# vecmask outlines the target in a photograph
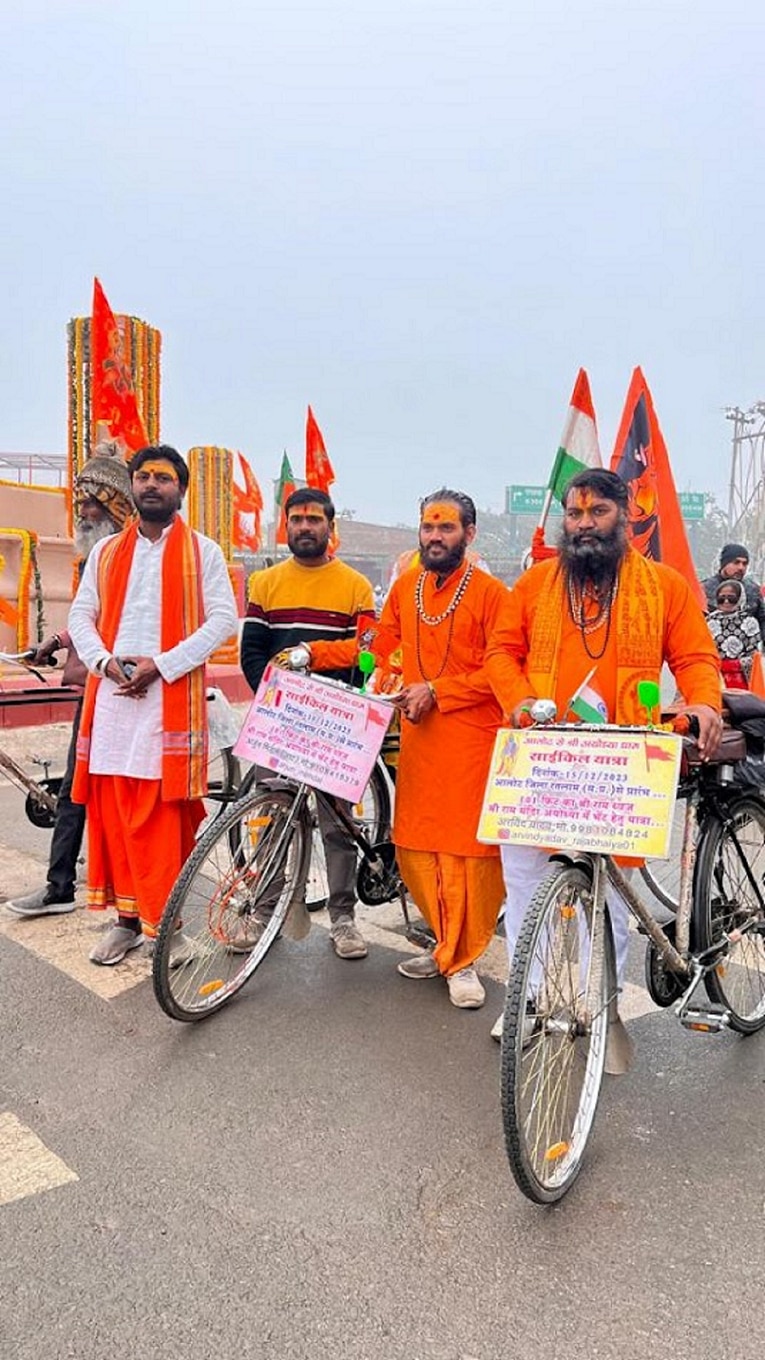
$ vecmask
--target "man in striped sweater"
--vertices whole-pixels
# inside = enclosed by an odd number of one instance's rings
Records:
[[[290,494],[285,505],[287,536],[291,557],[256,574],[250,588],[250,599],[241,639],[241,667],[252,690],[256,691],[267,664],[276,654],[300,645],[310,652],[309,670],[351,682],[357,654],[356,632],[359,616],[375,617],[371,582],[328,552],[335,516],[334,504],[326,493],[306,486]],[[349,846],[341,829],[322,813],[319,817],[327,865],[332,946],[339,958],[355,959],[367,956],[367,946],[355,923],[356,851]]]

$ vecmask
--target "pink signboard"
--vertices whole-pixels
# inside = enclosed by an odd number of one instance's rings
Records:
[[[234,749],[236,756],[354,803],[361,800],[393,713],[390,703],[321,679],[269,665],[264,674]]]

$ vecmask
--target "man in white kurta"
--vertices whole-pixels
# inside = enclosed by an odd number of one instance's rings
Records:
[[[180,454],[166,445],[138,451],[129,467],[139,521],[116,538],[98,545],[90,555],[69,619],[69,632],[89,672],[73,797],[87,802],[89,834],[88,905],[96,909],[115,906],[118,920],[90,954],[92,962],[114,964],[156,931],[170,890],[193,843],[194,833],[204,814],[202,801],[207,736],[204,694],[204,665],[209,656],[237,630],[237,611],[225,561],[217,543],[186,528],[179,513],[189,474]]]

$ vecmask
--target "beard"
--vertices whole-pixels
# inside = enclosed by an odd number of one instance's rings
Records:
[[[609,532],[604,534],[596,530],[588,531],[586,540],[581,541],[577,535],[571,535],[566,532],[565,527],[561,528],[557,545],[562,566],[567,578],[579,588],[589,585],[600,587],[609,585],[614,581],[628,545],[627,526],[622,520]]]
[[[288,546],[293,556],[299,560],[311,560],[323,557],[327,552],[329,540],[329,536],[322,540],[318,540],[312,537],[296,537],[292,539],[288,534]]]
[[[117,529],[109,518],[98,521],[80,520],[77,524],[75,531],[75,546],[78,554],[86,560],[96,543],[114,534]]]
[[[433,572],[439,577],[445,578],[460,566],[464,560],[467,544],[463,541],[444,553],[431,554],[431,549],[424,547],[420,543],[420,556],[422,564],[426,570]]]

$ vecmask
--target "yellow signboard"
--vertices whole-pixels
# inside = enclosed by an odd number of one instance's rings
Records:
[[[531,845],[545,848],[652,858],[667,858],[682,746],[679,736],[663,732],[607,726],[589,727],[573,725],[561,728],[500,729],[496,739],[478,832],[478,840],[488,843]]]

